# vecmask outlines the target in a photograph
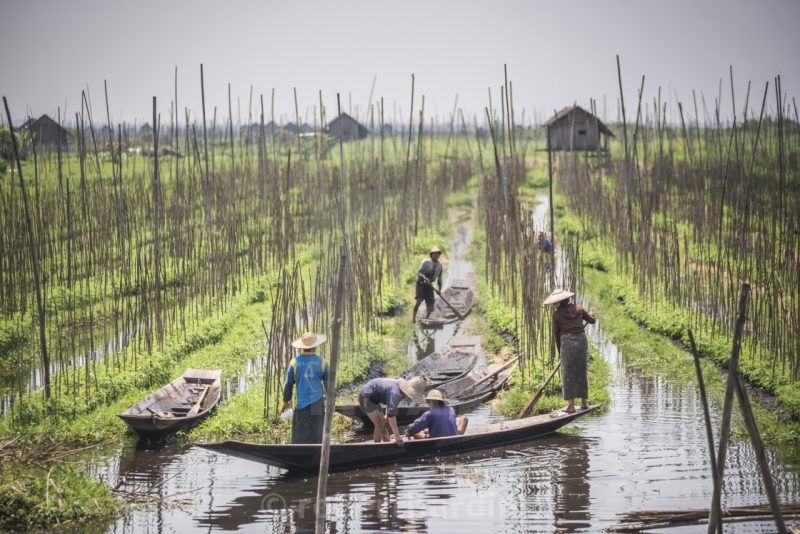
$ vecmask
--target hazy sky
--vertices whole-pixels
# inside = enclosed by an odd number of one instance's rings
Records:
[[[375,78],[374,102],[384,96],[387,121],[401,111],[407,121],[412,72],[416,77],[416,109],[425,94],[426,115],[448,116],[456,99],[467,114],[483,114],[490,86],[497,106],[504,64],[508,65],[517,115],[547,114],[575,101],[586,106],[590,97],[598,100],[601,117],[606,97],[608,119],[615,120],[618,89],[615,55],[620,54],[627,112],[635,113],[635,97],[642,75],[646,75],[645,96],[651,103],[659,87],[673,102],[676,94],[693,115],[692,90],[702,91],[711,108],[723,78],[723,107],[730,110],[729,65],[733,65],[737,107],[742,108],[748,80],[753,81],[752,109],[759,106],[765,83],[780,73],[786,95],[800,98],[800,0],[721,0],[459,1],[225,1],[0,0],[0,93],[9,99],[14,119],[45,113],[54,115],[59,106],[71,117],[79,109],[81,90],[88,89],[95,117],[104,119],[103,81],[107,80],[113,121],[150,119],[155,95],[164,121],[174,92],[174,71],[177,66],[179,106],[200,115],[200,63],[204,64],[208,114],[216,106],[227,117],[227,86],[232,85],[234,115],[247,120],[251,85],[255,101],[263,93],[268,114],[273,87],[277,115],[294,119],[293,87],[297,89],[301,119],[310,122],[321,91],[329,118],[335,115],[337,91],[342,95],[342,108],[364,113]]]

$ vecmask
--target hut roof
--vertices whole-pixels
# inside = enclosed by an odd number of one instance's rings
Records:
[[[66,132],[66,129],[59,124],[54,120],[46,114],[42,114],[39,118],[35,119],[31,118],[20,126],[20,129],[29,129],[35,127],[45,127],[52,126],[57,128]]]
[[[346,113],[342,112],[340,115],[335,118],[329,123],[329,127],[335,123],[341,120],[347,120],[351,121],[355,123],[360,127],[366,129],[366,127],[365,127],[355,119]]]
[[[611,137],[615,137],[612,131],[598,118],[579,106],[568,106],[559,111],[544,124],[547,126],[552,126],[559,122],[568,118],[573,113],[582,113],[597,120],[598,127],[601,132]]]

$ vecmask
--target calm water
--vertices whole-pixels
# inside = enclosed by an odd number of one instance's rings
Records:
[[[671,385],[659,378],[649,377],[625,365],[624,357],[612,343],[603,340],[600,328],[593,328],[591,336],[611,365],[615,379],[611,387],[612,402],[606,413],[587,417],[571,426],[580,430],[580,435],[559,435],[509,447],[403,465],[381,467],[330,475],[328,505],[331,531],[356,532],[367,530],[395,530],[425,532],[595,532],[617,523],[619,515],[636,510],[671,509],[706,507],[710,501],[711,489],[700,400],[693,387]],[[285,475],[277,469],[195,448],[174,447],[157,451],[117,450],[98,467],[97,474],[113,482],[123,479],[127,488],[156,488],[176,504],[136,511],[107,525],[94,525],[99,532],[203,532],[211,530],[239,530],[245,532],[285,532],[313,528],[312,502],[316,491],[316,477],[300,478]],[[724,504],[729,506],[766,503],[752,448],[744,442],[734,442],[728,456]],[[800,476],[797,463],[769,454],[782,500],[799,500]],[[729,525],[725,532],[772,532],[767,523]],[[471,424],[495,421],[500,417],[484,406],[471,415]]]
[[[694,385],[671,385],[662,378],[647,376],[625,362],[624,355],[602,335],[602,318],[587,332],[612,369],[611,402],[606,412],[579,420],[570,427],[579,430],[578,435],[559,434],[527,443],[458,456],[329,475],[327,502],[330,532],[358,532],[378,530],[420,532],[597,532],[619,522],[619,516],[631,511],[707,507],[712,497],[701,404]],[[192,447],[175,446],[157,451],[117,448],[98,452],[94,463],[97,476],[128,489],[150,488],[169,504],[137,510],[108,523],[91,525],[93,531],[119,533],[205,532],[216,530],[251,532],[314,531],[313,502],[316,491],[316,477],[290,477],[274,468]],[[767,503],[751,446],[734,441],[728,454],[723,503],[728,506]],[[792,459],[768,455],[782,501],[800,501],[800,466]],[[488,407],[482,407],[470,414],[471,426],[502,419]],[[726,532],[773,532],[769,523],[726,525]],[[440,347],[456,329],[432,332],[436,349]],[[450,269],[470,269],[453,250]],[[719,407],[713,407],[715,424],[719,429]],[[416,360],[416,348],[408,350],[410,359]],[[702,527],[680,532],[706,532]]]

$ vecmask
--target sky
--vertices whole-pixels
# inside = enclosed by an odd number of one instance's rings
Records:
[[[673,121],[680,100],[687,114],[694,117],[693,89],[703,118],[702,96],[711,111],[722,87],[721,109],[729,115],[731,107],[730,69],[732,65],[737,112],[743,108],[748,81],[752,82],[750,108],[758,112],[765,83],[770,81],[769,105],[776,106],[772,80],[779,74],[787,98],[800,97],[800,0],[549,0],[457,0],[351,1],[285,0],[277,1],[135,0],[0,0],[0,93],[8,99],[14,121],[45,113],[70,117],[80,110],[81,92],[86,90],[96,120],[105,119],[104,82],[108,86],[109,109],[113,122],[151,121],[154,95],[164,122],[174,97],[176,67],[179,109],[189,108],[193,119],[201,115],[200,64],[204,66],[206,104],[209,121],[216,106],[219,118],[228,116],[228,88],[230,84],[234,121],[257,121],[263,94],[266,119],[271,117],[273,89],[275,118],[295,121],[295,89],[301,122],[314,123],[321,95],[329,119],[334,117],[339,93],[343,111],[365,118],[368,106],[383,97],[386,121],[408,121],[412,73],[415,79],[415,110],[425,101],[425,117],[447,122],[456,102],[468,117],[482,117],[491,92],[493,105],[499,108],[499,94],[507,65],[517,121],[541,118],[575,102],[585,107],[595,98],[601,118],[616,121],[619,92],[616,57],[620,56],[627,116],[635,116],[637,92],[644,76],[644,100],[651,105],[661,88],[662,99],[668,100]]]

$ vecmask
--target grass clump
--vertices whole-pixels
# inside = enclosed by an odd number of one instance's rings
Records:
[[[5,460],[0,463],[0,529],[32,529],[107,517],[120,509],[121,505],[115,498],[107,486],[93,479],[73,466],[64,464],[55,464],[49,467],[37,463]]]

